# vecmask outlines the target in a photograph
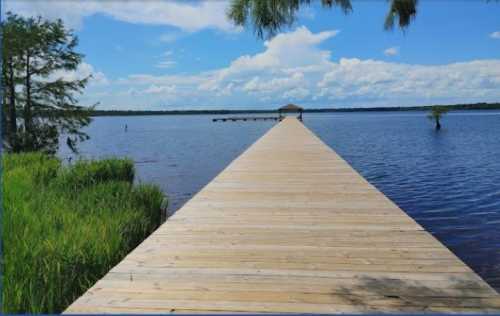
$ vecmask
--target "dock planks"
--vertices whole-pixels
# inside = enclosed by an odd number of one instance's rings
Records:
[[[195,313],[271,312],[319,313],[400,312],[500,312],[500,296],[456,256],[349,166],[345,161],[294,118],[286,118],[249,148],[113,269],[67,309],[66,313]]]

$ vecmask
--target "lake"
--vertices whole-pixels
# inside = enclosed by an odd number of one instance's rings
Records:
[[[443,120],[443,130],[436,132],[424,112],[372,112],[304,114],[304,123],[368,180],[441,241],[496,289],[500,291],[500,111],[457,111],[446,115]],[[263,121],[213,123],[211,115],[179,115],[175,116],[144,116],[98,117],[85,129],[92,139],[80,145],[81,156],[86,158],[129,157],[136,162],[137,182],[155,182],[169,195],[169,210],[177,210],[236,157],[276,123]],[[73,156],[63,143],[59,152],[60,157],[67,158]]]

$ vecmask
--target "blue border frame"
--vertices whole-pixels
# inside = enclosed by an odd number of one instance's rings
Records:
[[[3,128],[4,127],[0,126],[0,315],[3,311],[3,292],[4,276],[4,272],[3,239],[3,134],[2,132]],[[2,80],[3,66],[3,29],[0,25],[0,105],[0,123],[3,115],[3,100],[4,88]],[[0,0],[0,24],[2,23],[2,18],[3,14],[2,7],[3,0]]]

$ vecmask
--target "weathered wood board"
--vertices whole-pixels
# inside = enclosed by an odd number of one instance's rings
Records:
[[[67,313],[209,313],[260,312],[284,313],[433,312],[500,312],[500,295],[450,251],[355,171],[347,163],[296,119],[286,118],[250,147],[155,232],[67,309]]]

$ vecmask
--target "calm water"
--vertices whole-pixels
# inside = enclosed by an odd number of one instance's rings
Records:
[[[395,113],[350,113],[305,115],[304,123],[326,143],[333,148],[359,172],[447,246],[493,286],[500,291],[500,112],[457,112],[448,114],[443,121],[443,129],[437,134],[423,112]],[[80,146],[82,157],[128,156],[136,162],[138,181],[155,182],[170,196],[170,209],[176,210],[215,176],[245,149],[276,123],[272,122],[211,123],[211,116],[150,116],[146,117],[97,117],[87,130],[92,139]],[[63,145],[59,154],[65,158],[71,154]],[[123,131],[126,123],[129,131]]]

